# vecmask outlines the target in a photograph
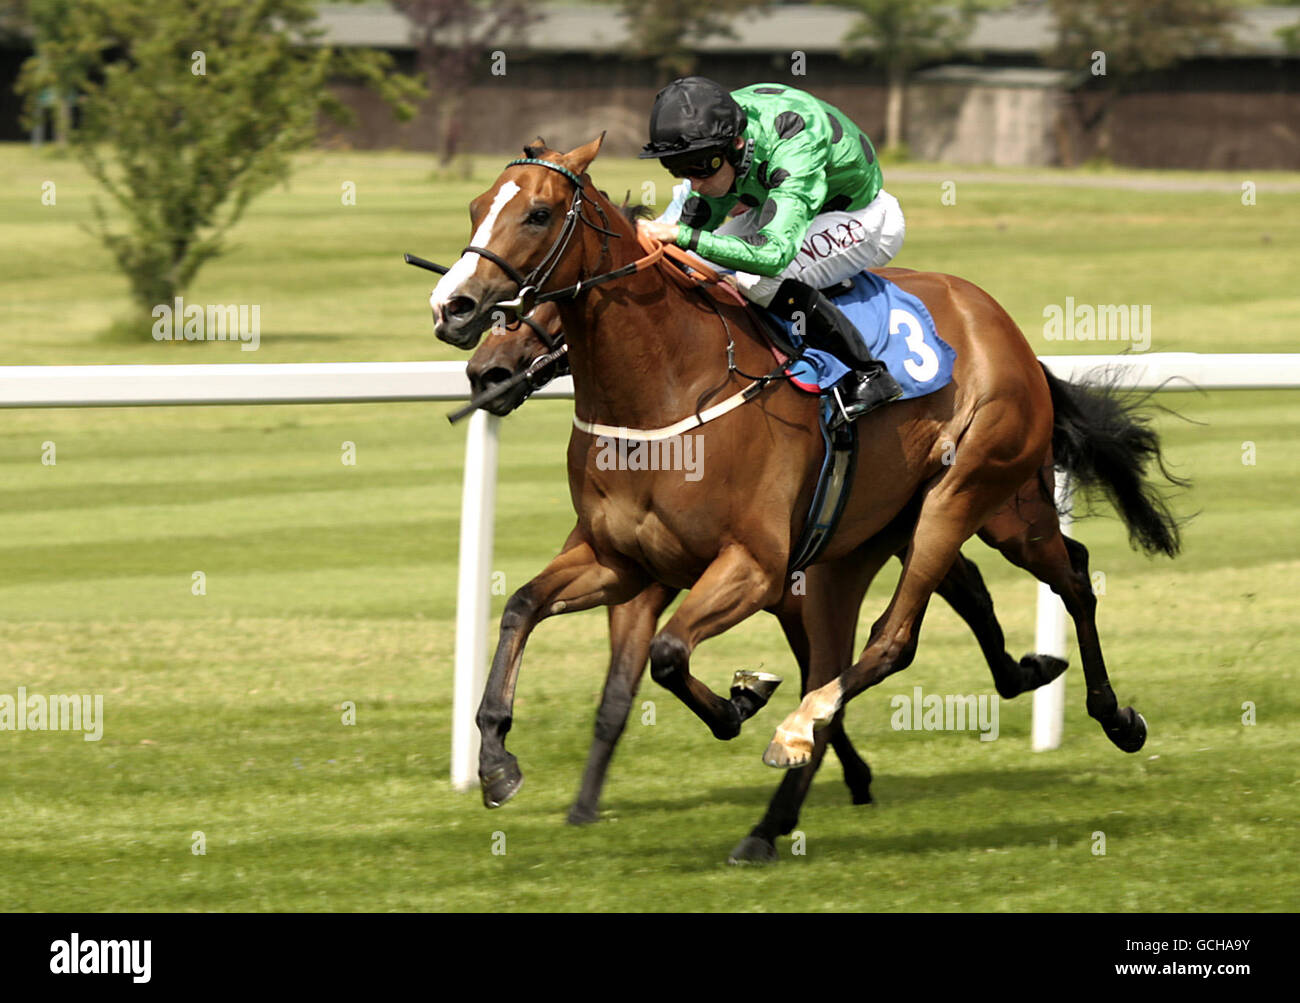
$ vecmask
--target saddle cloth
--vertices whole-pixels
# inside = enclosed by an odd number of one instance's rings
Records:
[[[937,333],[932,317],[921,301],[892,282],[871,272],[861,272],[846,282],[844,291],[831,297],[836,306],[853,322],[870,353],[884,362],[903,390],[902,400],[923,396],[943,388],[951,381],[955,352]],[[811,392],[826,391],[849,372],[849,367],[829,352],[806,347],[801,358],[787,369],[794,383]],[[791,343],[800,347],[802,343],[793,323],[768,314],[784,330]]]

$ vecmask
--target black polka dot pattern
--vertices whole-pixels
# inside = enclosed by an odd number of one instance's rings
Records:
[[[741,238],[745,243],[755,247],[761,247],[765,245],[769,239],[767,235],[762,233],[756,233],[745,236]]]
[[[865,134],[859,136],[860,142],[862,148],[868,164],[873,163],[875,159],[874,152]]]
[[[785,180],[790,177],[790,172],[783,168],[779,168],[769,174],[769,162],[763,162],[758,165],[757,174],[759,182],[766,188],[770,190],[776,188]]]
[[[835,115],[827,115],[831,126],[831,139],[833,144],[838,142],[844,135],[843,125]]]
[[[802,116],[793,111],[784,111],[774,120],[774,127],[780,139],[789,139],[797,135],[805,129],[806,123]]]
[[[768,95],[779,95],[785,92],[785,88],[771,87],[766,87],[762,88],[756,88],[754,93]]]
[[[760,200],[754,195],[746,193],[739,196],[739,200],[741,203],[751,208],[758,206]]]
[[[770,199],[763,205],[758,218],[758,225],[763,228],[774,219],[779,208],[775,200]]]
[[[680,221],[685,225],[698,228],[707,224],[711,214],[708,206],[700,196],[693,196],[687,200],[683,206]]]
[[[819,214],[830,212],[840,212],[846,210],[852,202],[850,196],[844,194],[840,194],[828,200],[819,210]]]

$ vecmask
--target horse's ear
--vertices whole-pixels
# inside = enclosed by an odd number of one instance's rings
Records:
[[[525,157],[533,159],[540,159],[542,155],[550,151],[545,140],[538,135],[532,142],[524,146],[523,150]]]
[[[596,139],[571,151],[562,158],[566,166],[576,174],[581,175],[586,172],[591,162],[596,158],[604,139],[606,133],[603,131]]]

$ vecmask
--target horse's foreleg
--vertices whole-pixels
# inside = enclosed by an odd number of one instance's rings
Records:
[[[631,706],[647,662],[650,644],[658,618],[677,593],[676,589],[655,583],[627,602],[609,608],[609,627],[611,646],[611,660],[596,719],[594,737],[579,793],[568,815],[570,824],[582,824],[597,820],[600,794],[615,746],[624,729]]]
[[[548,616],[627,601],[644,587],[645,581],[639,570],[622,561],[597,554],[576,529],[566,542],[565,548],[541,573],[510,596],[501,619],[499,640],[476,719],[482,740],[478,765],[485,806],[498,808],[517,792],[523,778],[514,756],[505,750],[504,740],[511,727],[515,688],[525,642],[535,625]]]
[[[742,723],[764,705],[779,679],[756,673],[745,674],[748,678],[733,688],[732,699],[721,698],[689,673],[689,655],[700,642],[726,630],[760,610],[779,602],[784,571],[765,568],[745,547],[735,544],[726,547],[699,579],[677,611],[650,643],[651,676],[685,703],[719,739],[726,740],[738,736]]]

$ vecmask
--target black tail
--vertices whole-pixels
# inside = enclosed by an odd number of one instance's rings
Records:
[[[1181,548],[1180,524],[1148,475],[1153,461],[1161,476],[1175,486],[1186,487],[1188,482],[1171,474],[1165,465],[1157,433],[1150,426],[1148,416],[1139,410],[1146,398],[1124,393],[1115,379],[1080,385],[1059,379],[1044,367],[1055,413],[1052,445],[1056,465],[1067,471],[1081,488],[1101,488],[1126,523],[1131,543],[1150,554],[1163,553],[1173,558]]]

